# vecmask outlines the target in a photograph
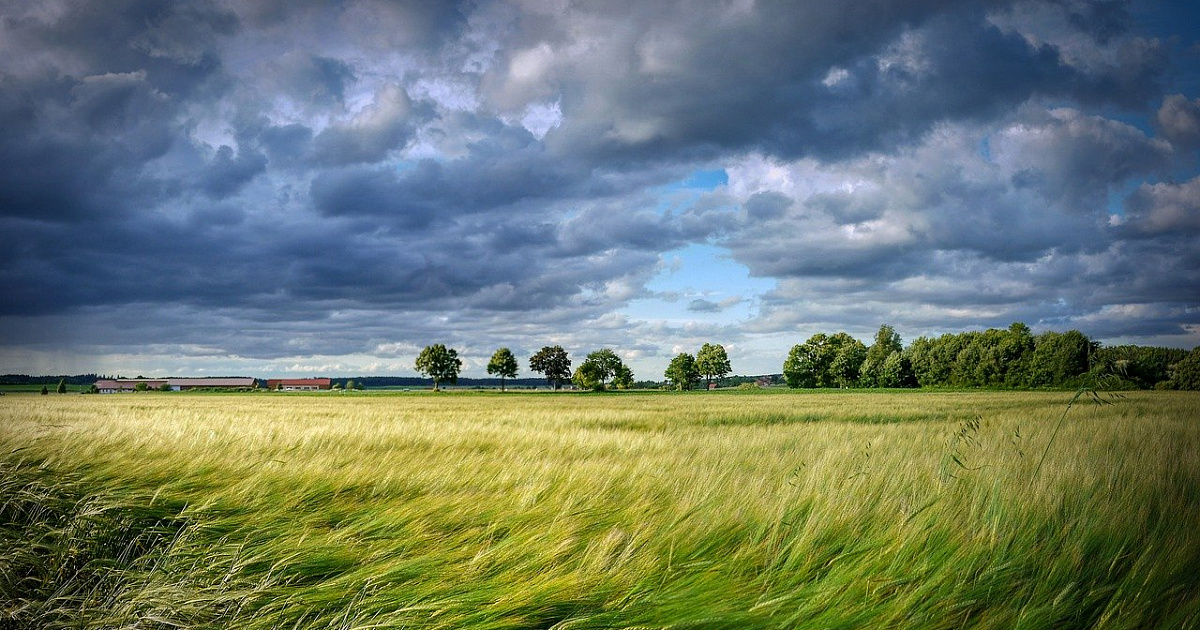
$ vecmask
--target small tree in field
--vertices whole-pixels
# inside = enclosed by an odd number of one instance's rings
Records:
[[[571,362],[566,351],[560,345],[544,347],[531,357],[529,361],[530,369],[535,372],[540,373],[550,382],[555,390],[559,389],[562,383],[572,378]]]
[[[602,349],[591,353],[587,357],[576,371],[573,380],[580,388],[593,389],[598,391],[606,389],[609,379],[614,379],[613,385],[619,388],[628,388],[632,383],[633,378],[632,371],[627,368],[617,354],[609,349]]]
[[[697,371],[695,358],[690,353],[681,353],[673,358],[664,374],[665,377],[672,382],[675,387],[680,390],[690,390],[695,382],[699,380],[701,374]]]
[[[65,383],[65,379],[60,379],[56,389],[56,393],[63,394],[67,393],[67,388]]]
[[[502,347],[497,350],[491,358],[487,367],[487,374],[501,377],[501,386],[502,392],[505,391],[504,382],[504,378],[516,378],[518,371],[518,363],[512,352],[506,347]]]
[[[725,349],[722,345],[705,343],[695,357],[696,368],[699,374],[707,379],[706,387],[711,387],[712,379],[724,377],[731,372],[731,366]]]
[[[604,382],[607,377],[604,373],[602,368],[598,363],[585,360],[575,371],[572,377],[572,382],[581,389],[590,389],[598,391],[602,391],[605,387]]]
[[[456,350],[448,348],[442,344],[435,344],[424,348],[416,360],[415,365],[416,372],[434,380],[434,391],[439,391],[440,384],[443,380],[455,384],[463,363],[458,357]]]
[[[42,395],[48,395],[49,391],[47,386],[43,384],[40,393]]]

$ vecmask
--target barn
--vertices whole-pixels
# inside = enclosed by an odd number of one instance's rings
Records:
[[[331,378],[301,378],[299,379],[269,379],[267,382],[267,388],[271,390],[290,391],[310,391],[327,390],[331,389],[332,383]]]

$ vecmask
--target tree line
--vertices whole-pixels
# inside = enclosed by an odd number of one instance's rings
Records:
[[[609,388],[628,389],[634,385],[634,373],[613,350],[605,348],[589,353],[578,367],[572,371],[572,361],[567,351],[559,345],[543,347],[529,358],[529,370],[543,375],[556,391],[569,382],[583,389],[601,391]],[[688,353],[681,353],[672,361],[665,374],[666,378],[679,389],[689,389],[703,378],[710,384],[714,378],[721,378],[731,373],[731,365],[723,345],[705,343],[694,357]],[[438,390],[443,382],[455,384],[463,366],[457,351],[442,344],[434,344],[424,348],[415,361],[415,371],[434,381],[434,389]],[[487,366],[487,374],[500,378],[503,392],[505,379],[516,378],[520,364],[508,347],[496,349]]]
[[[606,348],[589,353],[580,365],[572,372],[572,362],[567,351],[559,345],[543,347],[529,359],[529,370],[542,374],[556,391],[569,381],[581,388],[600,391],[608,388],[629,389],[634,383],[634,373],[613,350]],[[415,364],[416,371],[434,382],[434,390],[439,390],[441,382],[456,383],[462,366],[456,350],[441,344],[435,344],[424,348],[417,358]],[[501,391],[505,390],[504,379],[516,378],[520,365],[509,347],[496,349],[487,366],[487,374],[501,378]]]
[[[869,346],[845,332],[815,334],[803,343],[792,347],[783,365],[782,378],[790,388],[915,388],[919,387],[1010,388],[1071,388],[1094,385],[1103,376],[1111,387],[1127,389],[1200,389],[1200,347],[1189,351],[1183,349],[1126,345],[1105,347],[1078,331],[1032,333],[1028,326],[1017,321],[1005,329],[990,329],[918,338],[905,348],[899,334],[889,325],[882,325]],[[529,369],[542,375],[556,391],[568,382],[588,390],[627,389],[635,385],[632,371],[611,348],[592,351],[574,371],[569,353],[559,345],[545,346],[529,358]],[[694,354],[684,352],[673,357],[664,373],[667,386],[686,391],[705,381],[706,387],[733,372],[727,352],[721,344],[706,343]],[[437,344],[426,347],[416,359],[416,371],[433,380],[435,391],[443,382],[456,383],[463,364],[454,349]],[[487,365],[487,373],[504,381],[518,376],[519,362],[508,347],[498,348]]]
[[[1004,329],[950,333],[934,338],[920,336],[906,348],[892,326],[882,325],[869,347],[846,333],[820,333],[793,347],[784,363],[783,374],[788,387],[913,387],[1070,388],[1094,384],[1099,377],[1106,377],[1115,388],[1200,389],[1200,347],[1193,350],[1125,345],[1106,348],[1076,330],[1033,334],[1027,325],[1017,322]]]

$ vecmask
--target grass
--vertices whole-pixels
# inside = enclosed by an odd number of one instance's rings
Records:
[[[1200,395],[1181,392],[1133,392],[1114,405],[1075,404],[1063,417],[1071,393],[1057,392],[509,394],[476,393],[353,393],[339,396],[139,395],[97,396],[11,395],[0,400],[0,628],[860,628],[1200,628]]]

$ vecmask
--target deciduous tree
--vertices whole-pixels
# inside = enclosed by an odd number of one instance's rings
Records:
[[[571,364],[568,354],[560,345],[544,347],[532,356],[529,361],[530,369],[535,372],[540,373],[550,382],[555,390],[559,389],[562,383],[570,379],[572,375]]]
[[[1171,371],[1171,384],[1174,388],[1184,390],[1200,390],[1200,346],[1190,352],[1187,356],[1174,365]]]
[[[694,357],[689,353],[681,353],[673,358],[664,374],[665,378],[671,381],[676,388],[680,390],[690,390],[694,383],[699,380],[700,375],[696,367],[696,362]]]
[[[700,375],[706,378],[707,386],[711,387],[712,379],[724,377],[731,372],[731,366],[725,349],[722,345],[705,343],[695,357],[695,363],[697,371]]]
[[[487,367],[487,373],[494,376],[499,376],[501,380],[501,386],[502,392],[505,391],[504,384],[504,379],[509,378],[516,378],[519,366],[515,357],[508,347],[500,347],[492,356]]]
[[[434,391],[438,391],[442,381],[447,381],[451,383],[455,383],[462,366],[462,362],[458,357],[456,350],[449,348],[442,344],[435,344],[424,348],[416,360],[415,365],[416,371],[429,378],[434,380]]]
[[[600,390],[605,389],[608,381],[622,371],[625,367],[621,359],[611,349],[603,349],[590,353],[576,371],[572,380],[582,388]],[[632,382],[632,372],[629,376],[629,382]]]

